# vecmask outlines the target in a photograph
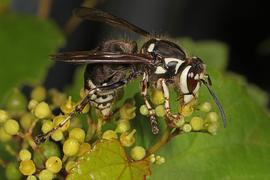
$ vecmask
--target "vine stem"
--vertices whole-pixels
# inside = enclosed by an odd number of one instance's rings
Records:
[[[159,141],[151,147],[149,148],[147,152],[147,156],[148,156],[154,153],[164,145],[170,140],[171,136],[169,129],[167,129],[163,134]]]

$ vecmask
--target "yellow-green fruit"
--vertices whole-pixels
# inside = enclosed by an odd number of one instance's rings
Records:
[[[67,98],[65,94],[60,92],[59,91],[55,89],[51,89],[50,91],[49,89],[49,95],[53,105],[57,107],[59,107],[66,102]]]
[[[37,180],[36,176],[32,175],[31,175],[27,177],[26,180]]]
[[[5,111],[0,109],[0,123],[4,123],[9,117],[8,113]]]
[[[7,120],[4,124],[4,127],[3,125],[5,132],[6,130],[6,133],[10,135],[14,135],[18,133],[20,126],[19,128],[19,124],[16,120],[11,119]]]
[[[0,127],[0,141],[2,142],[6,142],[10,140],[11,140],[12,136],[5,131],[3,127]]]
[[[139,146],[135,146],[135,147],[131,149],[131,155],[132,159],[133,159],[137,161],[138,160],[140,160],[144,158],[146,154],[146,151],[143,147]]]
[[[19,156],[20,160],[24,161],[25,160],[30,160],[32,155],[31,156],[31,152],[26,149],[22,149],[21,151],[20,149]]]
[[[42,125],[42,128],[41,129],[44,134],[48,132],[53,129],[54,126],[52,121],[50,120],[45,120]]]
[[[51,171],[51,172],[56,174],[57,173],[62,169],[62,163],[61,159],[56,156],[54,156],[50,157],[46,162],[45,165],[47,169],[47,170]]]
[[[118,138],[116,132],[112,130],[108,130],[104,132],[102,136],[102,138],[108,140],[117,139]]]
[[[65,120],[66,116],[60,115],[56,116],[53,120],[54,127],[55,127],[61,123],[61,122]],[[70,124],[70,120],[68,120],[65,124],[65,125],[60,128],[59,129],[63,131],[65,131],[69,128]]]
[[[183,105],[183,106],[179,108],[179,113],[185,117],[190,116],[193,112],[193,106],[190,104],[186,104],[188,105]]]
[[[218,122],[219,117],[217,113],[215,112],[209,112],[206,116],[206,118],[205,119],[211,122]]]
[[[117,127],[115,131],[118,133],[122,133],[128,131],[130,128],[130,124],[129,120],[120,119],[118,122]]]
[[[183,129],[184,132],[191,132],[192,128],[193,127],[189,124],[184,124]]]
[[[209,102],[206,102],[202,103],[199,107],[200,110],[204,112],[209,112],[210,111],[212,107],[210,103]]]
[[[78,153],[80,144],[79,144],[78,140],[73,138],[71,138],[67,139],[64,143],[63,147],[63,151],[66,156],[73,156],[77,154]]]
[[[164,103],[165,100],[162,90],[154,89],[151,94],[150,99],[151,97],[151,102],[155,105],[159,105]]]
[[[71,112],[72,110],[73,112],[74,107],[74,103],[72,102],[72,98],[73,97],[69,96],[67,101],[63,104],[60,106],[61,111],[65,114],[67,114]]]
[[[21,161],[20,164],[19,169],[22,174],[27,176],[31,175],[35,173],[36,169],[34,162],[31,160],[23,160],[25,161]]]
[[[48,104],[44,102],[42,102],[37,105],[36,106],[34,110],[34,114],[37,118],[41,119],[48,118],[50,117],[52,113],[51,114],[51,110]]]
[[[213,123],[211,124],[207,127],[207,131],[213,135],[216,135],[218,130],[218,124],[217,123]]]
[[[150,113],[149,112],[146,105],[142,105],[141,107],[140,105],[140,113],[145,116],[146,116]]]
[[[164,117],[166,112],[165,113],[165,109],[163,105],[158,105],[155,109],[156,115],[159,117]]]
[[[91,145],[88,143],[82,143],[79,148],[79,150],[77,154],[77,156],[81,156],[90,151],[91,149]]]
[[[31,93],[31,99],[34,99],[40,102],[41,101],[45,100],[46,96],[46,89],[42,86],[38,86],[34,88]]]
[[[31,127],[33,120],[34,122],[35,117],[30,113],[25,113],[20,119],[20,123],[21,127],[25,130],[29,129]]]
[[[51,136],[51,138],[55,141],[61,141],[64,137],[63,132],[59,129],[55,131]]]
[[[135,142],[135,138],[134,136],[136,132],[135,128],[131,133],[125,132],[121,134],[120,139],[121,144],[126,147],[131,147]]]
[[[165,158],[160,156],[156,156],[156,160],[155,163],[159,165],[160,165],[164,163],[165,163]]]
[[[46,169],[45,169],[41,171],[38,176],[39,180],[52,180],[54,175],[53,174],[52,172]]]
[[[120,119],[125,119],[129,120],[133,119],[136,115],[136,108],[133,103],[128,103],[130,102],[126,103],[121,107],[119,111],[120,115]]]
[[[33,99],[29,101],[28,105],[28,109],[31,111],[35,109],[35,107],[40,103],[36,100]]]
[[[191,125],[193,130],[195,131],[199,131],[203,129],[203,119],[199,117],[193,117],[190,122],[190,126]]]
[[[65,168],[66,172],[70,173],[72,169],[73,168],[75,168],[73,167],[77,164],[75,163],[77,162],[70,160],[66,163]]]
[[[69,133],[69,138],[73,138],[78,140],[80,143],[84,142],[85,138],[85,131],[83,129],[79,128],[73,128]]]

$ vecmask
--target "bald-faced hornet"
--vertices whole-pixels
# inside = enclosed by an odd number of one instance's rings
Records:
[[[100,110],[104,118],[108,118],[110,115],[116,92],[120,88],[135,78],[142,77],[141,82],[141,94],[148,109],[149,113],[149,117],[153,134],[157,134],[159,130],[154,111],[148,99],[147,93],[150,86],[162,90],[165,98],[164,106],[166,113],[166,117],[170,122],[175,123],[182,117],[181,114],[173,114],[170,109],[170,98],[168,84],[175,84],[182,96],[180,101],[181,105],[186,105],[192,100],[197,97],[200,86],[204,84],[208,89],[219,109],[225,126],[226,124],[226,119],[224,111],[216,96],[210,87],[211,83],[210,78],[206,71],[206,66],[200,58],[196,57],[188,57],[184,51],[176,44],[168,40],[160,39],[146,31],[128,22],[109,13],[99,10],[91,8],[82,7],[74,10],[75,15],[83,19],[98,21],[129,30],[148,38],[138,52],[136,41],[115,40],[105,41],[102,45],[91,51],[59,53],[51,56],[53,60],[69,63],[82,64],[87,64],[84,76],[84,87],[87,95],[75,109],[71,112],[67,118],[51,131],[37,138],[38,142],[44,140],[53,132],[58,128],[62,126],[76,113],[81,111],[88,103]]]

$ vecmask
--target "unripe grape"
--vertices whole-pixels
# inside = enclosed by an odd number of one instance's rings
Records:
[[[79,128],[73,128],[69,133],[69,138],[73,138],[78,140],[80,143],[84,142],[85,138],[85,131],[83,129]]]
[[[18,168],[17,164],[16,164],[12,162],[11,162],[7,164],[5,168],[5,174],[7,179],[12,180],[20,180],[22,175],[21,174],[18,169]]]
[[[163,105],[158,105],[155,109],[156,115],[159,117],[164,117],[166,112],[165,113],[165,109]]]
[[[54,175],[53,174],[52,172],[46,169],[45,169],[41,171],[38,176],[39,180],[52,180]]]
[[[8,118],[9,120],[9,114],[5,111],[0,109],[0,123],[4,123]]]
[[[50,157],[46,162],[45,165],[47,169],[53,173],[55,173],[55,174],[59,172],[62,168],[62,163],[61,159],[55,156]]]
[[[181,127],[185,124],[185,120],[183,116],[182,118],[176,121],[175,123],[176,127]]]
[[[4,126],[4,129],[6,132],[7,133],[10,135],[14,135],[18,133],[20,126],[19,128],[19,124],[16,120],[10,119],[5,122],[3,128]]]
[[[20,124],[24,130],[26,130],[30,128],[32,124],[32,121],[33,123],[35,117],[30,113],[25,113],[20,119]]]
[[[160,156],[156,156],[156,160],[155,163],[159,165],[160,165],[164,163],[165,163],[165,158]]]
[[[207,102],[202,103],[199,107],[199,111],[200,110],[204,112],[209,112],[211,109],[212,108],[211,103]]]
[[[179,113],[181,114],[185,117],[190,116],[193,112],[193,106],[190,104],[186,104],[188,105],[185,105],[179,108]]]
[[[77,156],[83,156],[83,155],[91,150],[91,145],[88,143],[82,143],[79,148],[79,150],[77,154]]]
[[[80,144],[79,144],[78,140],[73,138],[71,138],[67,139],[64,143],[63,147],[63,151],[66,156],[73,156],[77,154],[79,149]]]
[[[118,137],[115,131],[111,130],[108,130],[104,132],[102,136],[102,138],[108,140],[117,139]]]
[[[70,160],[66,163],[65,168],[66,172],[70,173],[72,169],[73,168],[75,168],[73,167],[77,164],[75,163],[77,162]]]
[[[39,102],[33,99],[29,101],[28,105],[28,109],[31,111],[35,109],[35,108],[39,103]]]
[[[59,129],[55,131],[51,136],[51,138],[55,141],[61,141],[64,137],[63,132]]]
[[[152,163],[154,163],[156,160],[155,156],[156,155],[152,154],[148,157],[148,160]]]
[[[218,130],[218,124],[217,123],[213,123],[211,124],[207,127],[207,131],[213,135],[216,135]]]
[[[209,112],[206,116],[206,118],[205,119],[211,122],[218,122],[219,117],[217,113],[215,112]]]
[[[36,176],[32,175],[31,175],[27,177],[26,180],[37,180]]]
[[[135,146],[135,147],[131,149],[131,155],[132,159],[136,160],[136,161],[140,160],[144,158],[146,154],[146,152],[144,148],[140,146]]]
[[[42,86],[38,86],[34,88],[31,93],[31,99],[34,99],[40,102],[41,101],[45,100],[46,96],[46,89]]]
[[[117,127],[115,131],[118,133],[122,133],[128,131],[130,128],[130,124],[129,120],[120,119],[117,124]]]
[[[24,161],[25,160],[30,160],[31,158],[31,152],[26,149],[22,149],[21,151],[20,149],[19,156],[20,160]]]
[[[189,124],[184,124],[183,129],[183,131],[187,133],[187,132],[191,132],[192,128],[193,127]]]
[[[52,106],[53,105],[57,107],[59,107],[66,102],[67,98],[65,94],[60,92],[59,91],[55,89],[51,89],[50,91],[49,89],[49,95],[52,102]]]
[[[25,161],[21,161],[20,164],[19,169],[22,174],[27,176],[30,175],[34,174],[36,170],[36,168],[34,162],[31,160],[23,160]]]
[[[199,131],[203,129],[203,119],[199,117],[193,117],[190,122],[190,126],[191,125],[193,130],[195,131]]]
[[[37,118],[41,119],[48,118],[52,115],[50,108],[48,104],[44,102],[39,103],[37,106],[36,106],[34,110],[34,114]]]
[[[135,128],[131,133],[126,132],[122,133],[120,137],[120,141],[123,146],[128,147],[132,146],[135,142],[135,138],[134,136],[136,132]]]
[[[54,127],[58,126],[61,122],[65,120],[66,116],[61,115],[57,115],[59,116],[54,117],[53,121]],[[63,125],[65,126],[63,126],[60,128],[58,128],[62,131],[65,131],[69,128],[70,124],[70,120],[69,120]]]
[[[150,96],[151,102],[155,105],[159,105],[164,103],[165,99],[163,93],[163,91],[158,89],[154,89],[154,91],[153,89]]]
[[[42,128],[41,129],[44,134],[48,132],[53,129],[54,126],[52,121],[50,120],[45,120],[42,125]]]
[[[133,102],[128,102],[126,103],[121,107],[119,111],[120,115],[120,119],[125,119],[129,120],[133,119],[136,115],[136,107],[135,107]]]
[[[74,107],[74,103],[72,102],[72,98],[73,97],[69,96],[67,101],[63,104],[60,106],[61,111],[65,114],[69,114],[72,110],[73,112]]]
[[[150,113],[149,112],[146,105],[142,105],[141,107],[140,105],[140,113],[145,116],[146,116]]]
[[[12,136],[5,131],[3,127],[0,127],[0,141],[2,142],[6,142],[10,140],[11,140]]]
[[[7,96],[6,103],[5,103],[7,111],[16,112],[14,113],[20,112],[24,112],[26,110],[27,102],[26,97],[17,89],[15,89]]]

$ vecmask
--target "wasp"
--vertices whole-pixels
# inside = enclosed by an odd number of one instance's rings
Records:
[[[224,111],[217,97],[211,87],[211,82],[210,77],[206,71],[206,66],[199,57],[189,57],[180,46],[170,41],[160,38],[132,24],[125,20],[115,16],[107,12],[92,8],[81,7],[74,10],[76,16],[83,19],[102,22],[110,25],[129,30],[144,36],[147,40],[139,50],[136,41],[118,40],[110,40],[105,42],[95,49],[91,51],[65,52],[56,54],[51,56],[52,60],[68,63],[81,64],[86,64],[84,76],[84,87],[86,95],[70,114],[59,125],[49,132],[36,138],[38,142],[45,140],[50,134],[63,125],[77,113],[81,111],[89,103],[100,111],[105,119],[110,116],[117,91],[131,81],[137,78],[141,78],[140,89],[145,104],[149,112],[149,118],[153,134],[157,134],[159,130],[154,111],[148,99],[148,89],[152,87],[162,90],[164,95],[165,101],[164,106],[166,114],[166,119],[173,123],[178,121],[182,117],[180,113],[176,114],[172,113],[170,107],[170,96],[168,86],[172,84],[176,86],[181,96],[180,101],[181,105],[186,105],[198,96],[199,87],[203,84],[206,86],[213,98],[220,111],[225,127],[226,125],[226,119]]]

